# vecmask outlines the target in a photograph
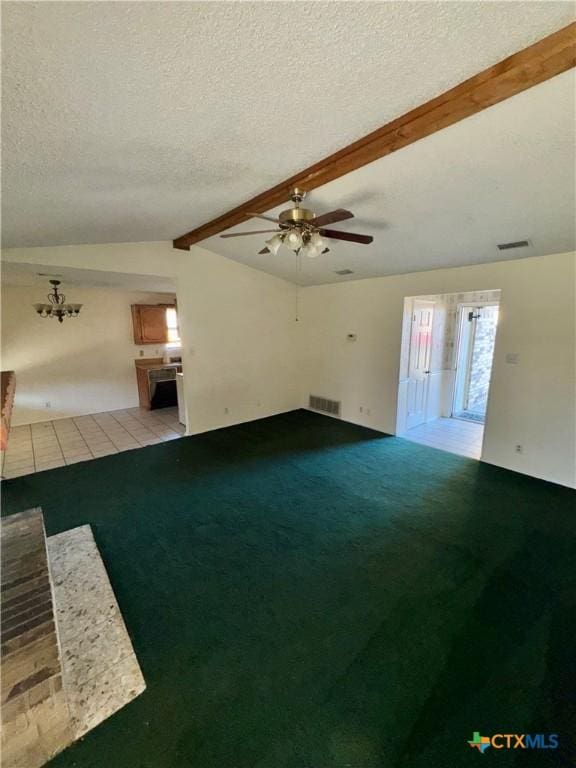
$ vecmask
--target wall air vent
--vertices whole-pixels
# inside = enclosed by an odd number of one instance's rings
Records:
[[[334,416],[340,416],[341,410],[341,401],[334,401],[326,398],[313,395],[309,395],[309,407],[314,410],[319,411]]]
[[[531,243],[527,240],[523,240],[521,241],[517,241],[505,243],[498,244],[497,247],[500,250],[505,250],[519,248],[529,247]]]
[[[353,270],[347,269],[343,269],[341,270],[335,271],[335,274],[343,276],[344,275],[348,275],[353,274]]]

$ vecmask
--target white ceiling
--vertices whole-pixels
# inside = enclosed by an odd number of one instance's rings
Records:
[[[570,2],[304,2],[152,2],[7,2],[3,3],[3,239],[6,246],[169,240],[210,219],[473,74],[572,21],[575,9]],[[353,267],[358,276],[493,258],[493,241],[533,237],[535,250],[565,248],[569,152],[565,132],[573,98],[567,95],[569,75],[561,77],[315,192],[312,200],[318,210],[346,204],[357,214],[356,228],[376,235],[376,245],[366,249],[338,246],[300,281],[323,282],[339,267]],[[286,260],[255,262],[256,242],[230,246],[219,239],[206,245],[216,251],[288,277]]]
[[[69,285],[107,288],[134,292],[157,293],[175,293],[175,282],[166,277],[123,273],[106,271],[51,266],[38,264],[7,262],[2,262],[2,284],[6,285],[36,287],[49,289],[49,279],[60,279],[64,286]]]
[[[574,71],[570,71],[317,189],[305,201],[317,213],[340,207],[349,208],[356,217],[331,228],[373,234],[374,242],[370,246],[330,241],[331,252],[315,259],[302,258],[299,273],[295,255],[282,247],[276,256],[257,254],[270,234],[234,239],[209,238],[203,244],[206,248],[302,285],[307,285],[457,266],[576,250],[576,174],[575,109],[576,80]],[[229,231],[234,232],[267,229],[265,221],[254,219]],[[531,241],[528,248],[499,251],[496,244],[522,240]],[[349,268],[355,273],[347,277],[337,276],[334,271]]]

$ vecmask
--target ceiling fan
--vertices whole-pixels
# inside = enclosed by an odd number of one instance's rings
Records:
[[[245,232],[219,235],[223,238],[240,237],[250,235],[274,233],[259,254],[271,253],[276,254],[282,244],[296,253],[312,258],[329,251],[327,240],[331,239],[347,241],[362,244],[370,244],[373,240],[372,236],[330,229],[325,229],[327,225],[353,218],[353,214],[349,210],[339,209],[317,216],[311,210],[299,207],[307,192],[295,186],[290,197],[295,206],[281,212],[277,219],[257,213],[251,213],[247,215],[273,222],[278,225],[279,229]]]

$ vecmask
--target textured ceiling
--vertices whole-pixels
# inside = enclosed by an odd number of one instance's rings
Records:
[[[573,69],[480,113],[313,191],[305,201],[317,214],[339,207],[349,208],[357,217],[332,228],[372,234],[375,241],[369,246],[330,241],[331,252],[315,259],[302,258],[299,273],[294,255],[282,247],[276,256],[257,254],[268,235],[230,239],[210,238],[202,243],[204,247],[276,275],[306,285],[464,265],[575,250],[576,170],[575,117],[576,76]],[[499,251],[496,244],[529,239],[529,248]],[[229,232],[266,229],[266,222],[253,219]],[[337,276],[334,271],[349,268],[355,273],[347,277]]]
[[[9,246],[168,240],[210,219],[491,64],[572,21],[574,4],[561,2],[400,2],[3,2],[3,240]],[[452,230],[438,232],[437,199],[449,203],[463,230],[483,209],[472,210],[462,198],[464,178],[479,174],[497,186],[503,158],[484,143],[479,151],[474,135],[465,133],[476,118],[449,130],[464,143],[456,153],[461,166],[445,154],[440,164],[422,148],[409,148],[386,160],[386,165],[347,187],[329,186],[314,194],[319,203],[348,204],[366,217],[381,244],[408,221],[433,243],[432,255],[456,236]],[[549,156],[554,160],[558,130],[551,139],[542,131],[555,128],[545,119],[538,136],[552,145]],[[417,199],[402,196],[404,162]],[[424,152],[420,176],[406,153]],[[477,190],[478,203],[489,200],[489,187]],[[430,152],[443,137],[426,140]],[[512,125],[507,135],[514,138],[520,126]]]
[[[63,284],[80,286],[99,287],[129,291],[152,293],[175,293],[175,282],[166,277],[150,275],[129,274],[109,271],[81,269],[66,267],[57,267],[38,264],[2,262],[2,285],[25,286],[32,286],[49,289],[48,281],[53,278],[61,280]]]

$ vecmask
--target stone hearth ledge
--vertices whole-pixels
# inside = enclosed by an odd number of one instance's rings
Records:
[[[68,703],[75,739],[80,738],[143,692],[146,686],[105,568],[89,525],[84,525],[47,538],[47,543],[61,653],[63,685]]]

